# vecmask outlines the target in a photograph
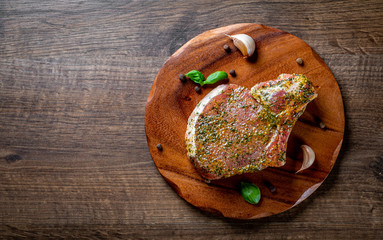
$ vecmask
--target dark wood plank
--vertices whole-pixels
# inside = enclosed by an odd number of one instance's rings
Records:
[[[383,235],[383,193],[382,174],[383,112],[382,108],[383,16],[383,4],[380,0],[357,1],[239,1],[55,1],[7,1],[0,1],[0,236],[4,238],[36,237],[151,238],[217,238],[221,239],[276,238],[338,239],[343,238],[376,239]],[[323,184],[313,195],[291,210],[269,218],[252,221],[236,221],[206,214],[186,203],[168,186],[156,170],[148,150],[144,128],[144,109],[154,78],[166,59],[191,38],[207,30],[240,22],[262,23],[292,33],[307,42],[321,56],[332,71],[339,84],[343,96],[346,116],[346,131],[342,149],[333,170]]]

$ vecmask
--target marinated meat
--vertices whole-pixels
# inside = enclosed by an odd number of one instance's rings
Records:
[[[205,179],[213,180],[251,172],[259,171],[268,167],[279,167],[284,165],[286,161],[286,147],[288,138],[295,123],[304,111],[307,104],[317,96],[311,82],[304,75],[288,74],[281,74],[277,79],[255,85],[251,90],[234,84],[227,84],[218,86],[202,99],[189,117],[186,135],[186,144],[188,157],[192,160],[197,170]]]

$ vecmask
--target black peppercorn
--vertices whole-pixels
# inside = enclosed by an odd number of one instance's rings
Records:
[[[157,144],[157,146],[156,146],[159,151],[162,151],[163,149],[161,144]]]
[[[299,65],[303,65],[303,62],[302,58],[297,58],[296,61]]]
[[[229,53],[231,50],[229,46],[228,45],[224,45],[223,47],[226,52]]]
[[[231,70],[230,70],[229,74],[234,77],[236,76],[236,73],[234,69],[233,69]]]
[[[179,77],[180,81],[184,83],[185,81],[186,83],[186,79],[187,80],[185,75],[184,74],[180,74]]]
[[[277,191],[276,190],[275,186],[268,181],[266,180],[262,181],[264,182],[264,184],[270,191],[271,192],[273,193]]]
[[[201,92],[201,88],[197,86],[196,85],[195,90],[199,95]]]

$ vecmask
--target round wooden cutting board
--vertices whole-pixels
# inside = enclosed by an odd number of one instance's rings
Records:
[[[155,79],[147,101],[145,116],[145,124],[147,139],[152,158],[160,173],[175,191],[188,202],[201,209],[227,217],[244,219],[264,217],[282,212],[298,204],[316,190],[328,175],[333,167],[342,144],[345,124],[343,102],[337,82],[328,67],[313,49],[300,39],[284,31],[258,24],[236,24],[204,32],[188,42],[171,56],[166,62]],[[305,74],[313,83],[319,95],[307,108],[294,127],[288,141],[286,166],[278,168],[268,168],[260,172],[242,175],[206,183],[197,172],[187,156],[184,141],[188,118],[199,101],[216,86],[205,85],[199,95],[193,88],[198,85],[191,81],[183,83],[178,79],[179,74],[188,72],[193,69],[201,71],[205,77],[216,71],[229,71],[234,68],[238,76],[229,78],[227,82],[250,88],[257,83],[274,79],[282,73],[290,73]],[[240,33],[248,34],[255,40],[257,48],[257,56],[250,59],[243,58],[241,53],[233,44],[231,39],[223,34],[235,35]],[[238,186],[241,181],[251,182],[259,186],[262,194],[261,201],[256,205],[252,205],[243,200],[238,190]],[[310,168],[299,173],[294,173],[302,166],[302,153],[300,148],[301,144],[307,144],[315,151],[316,160]],[[229,54],[222,48],[226,43],[232,50]],[[296,63],[296,58],[302,58],[305,64],[301,65]],[[277,191],[270,192],[270,183]],[[320,128],[319,122],[325,123],[325,128]],[[162,146],[162,151],[156,147],[159,142]]]

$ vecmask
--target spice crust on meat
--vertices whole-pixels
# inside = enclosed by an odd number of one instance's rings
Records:
[[[229,177],[240,174],[259,171],[268,167],[279,167],[284,165],[286,161],[286,151],[287,141],[294,124],[304,111],[308,103],[314,99],[317,95],[312,84],[304,75],[292,74],[281,74],[277,79],[257,84],[251,90],[234,84],[228,84],[220,85],[214,89],[199,102],[189,118],[185,139],[188,156],[195,166],[197,170],[205,179],[212,180]]]

